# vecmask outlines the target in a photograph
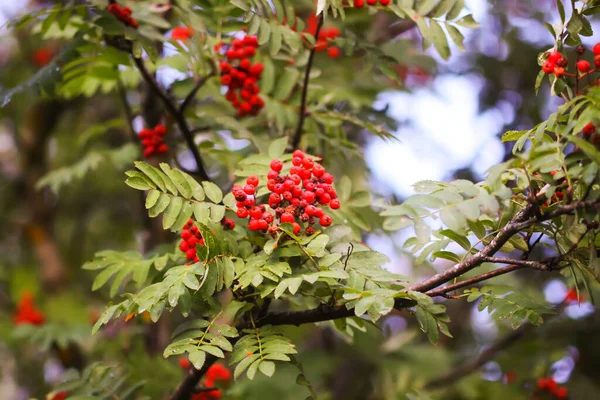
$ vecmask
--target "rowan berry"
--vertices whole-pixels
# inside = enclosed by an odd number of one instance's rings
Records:
[[[577,62],[577,68],[580,72],[585,73],[589,72],[591,68],[591,67],[590,63],[586,60],[581,60]]]
[[[590,123],[589,123],[585,125],[582,130],[585,135],[591,135],[595,133],[596,131],[594,124]]]

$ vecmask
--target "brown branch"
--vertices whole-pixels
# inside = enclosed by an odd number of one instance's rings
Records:
[[[133,59],[137,67],[141,73],[144,79],[160,99],[168,112],[169,112],[175,121],[184,137],[189,148],[193,155],[197,165],[197,173],[202,180],[211,181],[205,169],[199,150],[194,141],[193,135],[183,114],[179,112],[171,100],[167,96],[165,92],[161,89],[152,75],[147,69],[142,59],[134,56]]]
[[[549,213],[539,216],[535,216],[535,204],[528,204],[525,208],[518,212],[514,218],[507,224],[503,227],[490,243],[472,256],[448,269],[435,275],[424,281],[410,286],[408,290],[423,292],[433,289],[469,271],[485,262],[487,258],[492,257],[513,235],[522,230],[537,223],[570,213],[581,208],[600,207],[600,200],[582,200],[564,206]]]
[[[186,97],[180,106],[178,112],[183,115],[187,106],[191,103],[197,93],[204,85],[209,79],[215,75],[214,70],[203,78],[198,79],[194,87]]]
[[[466,376],[476,371],[482,366],[494,358],[497,354],[513,344],[521,338],[531,329],[532,325],[528,323],[526,323],[514,331],[500,339],[496,342],[484,350],[471,360],[462,363],[456,368],[446,374],[441,376],[426,383],[425,388],[428,389],[434,389],[448,385],[453,383],[457,380]]]
[[[517,270],[525,268],[525,266],[513,264],[508,266],[491,271],[477,276],[472,278],[439,288],[425,292],[428,295],[432,297],[439,296],[443,296],[447,293],[451,291],[455,290],[478,283],[492,278],[501,275]]]
[[[123,106],[123,108],[127,121],[131,139],[134,143],[138,142],[138,137],[135,131],[133,124],[134,114],[130,105],[127,99],[126,90],[120,78],[117,83],[118,88],[118,92]]]
[[[549,264],[542,261],[519,260],[508,257],[484,257],[484,262],[496,263],[505,264],[514,264],[545,271],[549,270]]]
[[[308,88],[310,78],[310,74],[314,60],[317,44],[316,46],[316,42],[312,49],[311,49],[306,68],[302,91],[300,108],[299,113],[299,119],[295,134],[291,144],[293,149],[297,148],[300,142],[305,118]],[[318,24],[315,33],[315,40],[318,41],[319,34],[324,22],[324,14],[322,13],[319,18]]]

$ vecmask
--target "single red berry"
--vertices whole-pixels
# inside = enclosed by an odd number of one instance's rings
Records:
[[[283,165],[279,160],[275,159],[270,163],[270,168],[275,171],[278,172],[282,171]]]
[[[590,71],[591,67],[590,63],[586,60],[581,60],[577,62],[577,68],[580,72],[585,73]]]
[[[196,251],[195,248],[191,248],[186,251],[186,257],[188,260],[192,260],[195,256],[196,255]]]
[[[305,208],[305,212],[310,216],[315,216],[317,212],[317,207],[316,207],[312,205],[309,205]]]
[[[554,393],[558,386],[558,385],[554,379],[552,378],[547,378],[547,389],[552,393]]]
[[[179,249],[183,252],[187,252],[187,249],[188,251],[190,247],[189,245],[186,241],[182,241],[179,246]]]
[[[230,63],[229,63],[226,61],[222,61],[220,64],[220,69],[223,74],[226,74],[230,72],[232,68]]]
[[[247,58],[243,58],[240,62],[240,68],[245,69],[243,70],[248,70],[251,66],[251,61]]]
[[[322,181],[327,184],[331,184],[334,182],[334,178],[331,174],[327,173],[324,173],[322,177]]]
[[[301,226],[296,222],[293,222],[293,233],[296,235],[298,235],[301,230]]]
[[[302,199],[309,203],[309,204],[314,202],[316,197],[315,193],[311,191],[304,191],[306,192],[302,193]]]
[[[594,64],[596,67],[600,67],[600,55],[596,55],[594,58]]]
[[[359,8],[363,8],[364,6],[364,0],[354,0],[354,7]]]
[[[330,203],[330,207],[335,210],[335,209],[339,209],[341,205],[340,206],[340,201],[336,199],[332,199]]]
[[[304,152],[298,149],[297,148],[292,154],[294,158],[298,158],[303,159],[305,156]]]
[[[582,131],[583,131],[583,133],[587,135],[591,135],[596,132],[596,128],[595,127],[592,123],[589,123],[585,125]]]
[[[555,396],[560,399],[567,399],[568,397],[568,392],[567,388],[563,387],[558,387],[554,392]]]
[[[254,206],[250,209],[249,213],[252,219],[258,219],[262,217],[263,211],[258,206]]]
[[[221,83],[226,86],[230,85],[232,81],[232,79],[231,75],[222,75],[221,78]]]
[[[306,235],[311,236],[315,233],[315,229],[311,226],[308,226],[305,230]]]
[[[383,6],[388,6],[391,2],[391,0],[379,0],[380,4]]]
[[[252,175],[246,179],[246,183],[249,185],[258,186],[259,182],[258,176]]]
[[[248,228],[253,231],[259,230],[260,223],[259,223],[258,219],[252,219],[249,221]]]
[[[248,210],[245,208],[238,208],[236,212],[237,217],[242,218],[247,218],[249,214]]]
[[[542,66],[542,71],[543,69],[544,73],[549,74],[553,72],[555,68],[555,64],[549,61],[546,61]]]
[[[269,197],[269,205],[273,208],[272,204],[277,205],[281,202],[281,197],[279,194],[275,193],[271,193],[271,194]]]
[[[160,154],[164,154],[168,152],[168,148],[165,144],[161,144],[161,145],[157,147],[156,152]]]
[[[293,214],[286,212],[282,214],[280,218],[281,223],[292,223],[294,222],[294,218]]]
[[[600,55],[600,43],[597,43],[593,48],[593,53],[596,55]]]
[[[371,6],[372,6],[376,5],[377,1],[378,0],[366,0],[366,3]]]
[[[264,212],[262,216],[262,220],[263,219],[269,224],[273,222],[273,216],[272,214],[268,212]]]
[[[268,225],[267,221],[263,218],[262,218],[258,220],[258,226],[259,230],[264,230],[268,229]]]
[[[188,229],[184,229],[181,234],[180,237],[184,240],[188,240],[192,235],[192,234]]]
[[[555,64],[563,57],[561,53],[557,51],[552,51],[548,56],[548,61]]]
[[[331,196],[327,193],[325,193],[321,196],[320,196],[318,200],[319,204],[324,205],[330,203],[332,199],[331,200]]]
[[[191,363],[188,359],[187,357],[180,357],[178,361],[179,365],[182,369],[189,369],[191,365]]]
[[[279,176],[278,171],[270,170],[268,174],[267,173],[267,177],[269,180],[274,179]]]
[[[259,63],[255,63],[257,64],[252,65],[249,70],[250,75],[251,75],[258,78],[262,73],[264,69],[264,68],[263,64]]]
[[[340,49],[336,47],[329,47],[327,51],[329,57],[334,59],[340,56]]]
[[[329,216],[330,215],[324,214],[320,217],[319,221],[320,225],[324,227],[326,227],[330,226],[333,221],[331,217]]]

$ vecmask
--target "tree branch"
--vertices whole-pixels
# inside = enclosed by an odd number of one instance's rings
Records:
[[[310,78],[310,74],[314,60],[316,52],[316,42],[312,49],[311,49],[306,68],[303,85],[300,108],[299,113],[299,119],[295,134],[291,143],[293,149],[297,148],[300,142],[302,134],[306,111],[307,96],[308,90],[308,86]],[[321,13],[315,33],[315,40],[318,40],[319,34],[324,22],[324,13]]]
[[[491,242],[474,255],[446,270],[433,276],[425,281],[410,286],[409,290],[422,292],[426,292],[439,286],[446,282],[467,272],[480,265],[495,254],[513,235],[522,230],[537,223],[570,213],[578,209],[583,208],[596,207],[600,206],[600,200],[582,200],[564,206],[549,213],[541,215],[540,217],[535,216],[535,208],[538,206],[534,204],[529,204],[516,214],[516,215],[509,223],[504,226]],[[514,259],[512,263],[517,262]]]
[[[497,263],[504,264],[514,264],[536,269],[544,271],[549,271],[549,266],[548,262],[542,261],[519,260],[508,257],[484,257],[483,262]]]
[[[198,148],[195,143],[191,131],[183,114],[179,112],[175,106],[160,87],[154,78],[147,69],[142,59],[134,56],[132,57],[137,67],[141,73],[144,79],[160,99],[168,112],[173,117],[185,139],[188,146],[193,155],[197,165],[197,173],[202,180],[210,180],[210,179],[206,171],[200,154]]]
[[[500,268],[477,276],[472,278],[439,288],[425,292],[428,295],[432,297],[438,296],[442,296],[449,292],[487,280],[497,276],[511,272],[517,270],[525,268],[525,265],[518,265],[514,264],[506,267]]]
[[[183,115],[187,106],[191,103],[197,93],[209,79],[215,75],[214,70],[203,78],[198,79],[194,87],[186,97],[180,106],[178,112]]]
[[[441,376],[426,383],[425,388],[428,389],[435,389],[453,383],[457,380],[466,376],[474,372],[489,361],[493,359],[497,354],[516,342],[522,337],[531,329],[532,325],[528,323],[526,323],[514,331],[500,339],[496,342],[484,350],[471,360],[462,363],[456,368],[446,374]]]

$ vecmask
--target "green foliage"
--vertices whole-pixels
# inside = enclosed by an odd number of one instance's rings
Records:
[[[253,379],[258,371],[269,377],[274,374],[276,367],[275,361],[291,361],[290,355],[297,353],[294,344],[287,338],[286,338],[279,327],[267,325],[256,329],[250,329],[244,330],[245,335],[236,342],[229,363],[232,365],[237,364],[234,371],[234,376],[237,380],[245,371],[249,379]]]
[[[68,185],[74,181],[83,180],[88,173],[97,169],[107,163],[119,171],[129,164],[138,156],[139,150],[134,144],[127,144],[119,148],[108,150],[94,150],[87,153],[77,162],[69,166],[61,167],[49,172],[38,180],[36,186],[39,190],[48,186],[53,192],[58,193],[63,187]]]
[[[98,363],[92,363],[81,372],[74,370],[69,370],[65,377],[65,382],[61,384],[56,388],[56,392],[65,391],[69,393],[69,398],[76,400],[88,400],[95,399],[108,400],[116,398],[124,400],[140,399],[144,400],[150,398],[139,393],[145,381],[130,382],[128,374],[120,366]]]
[[[527,321],[534,325],[541,325],[543,322],[542,314],[556,314],[555,310],[544,303],[538,301],[522,293],[516,292],[514,288],[491,285],[487,285],[479,289],[477,288],[465,290],[465,295],[468,295],[467,301],[473,302],[479,299],[478,310],[482,311],[487,308],[493,318],[499,322],[508,320],[513,329],[518,328],[523,322]]]

